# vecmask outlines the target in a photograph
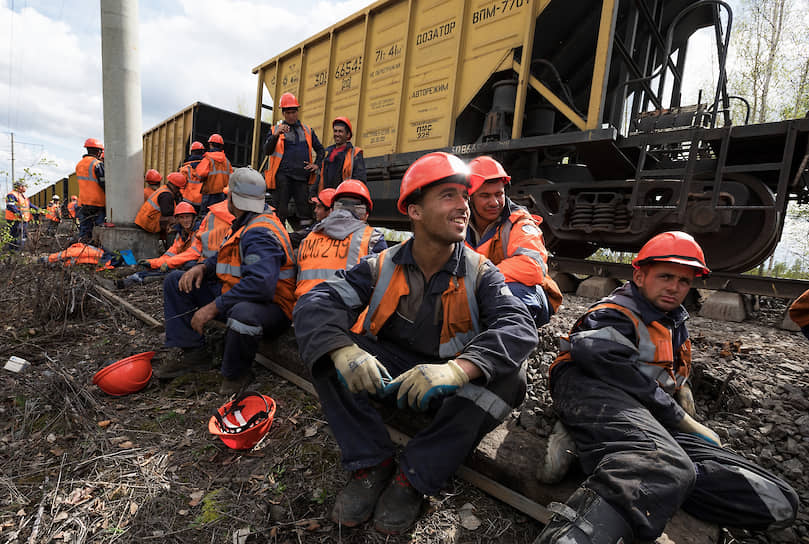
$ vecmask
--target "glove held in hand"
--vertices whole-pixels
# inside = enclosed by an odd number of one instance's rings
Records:
[[[431,364],[420,364],[401,374],[385,388],[385,396],[398,390],[397,405],[401,410],[407,405],[416,410],[424,411],[428,408],[431,400],[436,398],[454,393],[458,388],[469,382],[469,378],[460,366],[452,359],[445,363]]]

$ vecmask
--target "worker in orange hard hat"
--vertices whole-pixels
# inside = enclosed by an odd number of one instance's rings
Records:
[[[330,519],[344,526],[357,526],[373,516],[375,529],[385,533],[404,533],[418,518],[424,495],[437,495],[485,434],[495,428],[523,399],[527,382],[523,364],[538,344],[537,330],[525,305],[512,295],[499,272],[486,258],[467,247],[464,242],[469,214],[467,199],[472,180],[468,168],[457,156],[435,151],[417,159],[402,178],[398,209],[412,221],[412,239],[367,258],[345,272],[312,288],[298,300],[294,315],[294,328],[303,361],[308,365],[327,420],[341,450],[343,466],[353,474],[337,497]],[[436,409],[434,420],[405,446],[396,465],[396,447],[368,395],[392,407],[422,411]]]
[[[470,247],[490,259],[503,274],[513,294],[522,300],[531,312],[537,325],[541,326],[547,323],[562,302],[562,294],[555,282],[548,274],[547,259],[548,254],[540,227],[543,218],[530,214],[527,209],[514,203],[506,196],[505,189],[511,179],[501,164],[491,156],[479,156],[469,163],[471,173],[479,175],[479,182],[470,191],[470,206],[471,217],[466,239]]]
[[[166,272],[171,268],[178,268],[172,265],[171,259],[177,255],[187,250],[192,244],[194,240],[193,233],[193,223],[196,216],[196,211],[190,203],[184,202],[180,202],[175,206],[173,215],[175,220],[172,229],[176,234],[172,245],[160,257],[140,261],[140,264],[148,266],[152,269],[158,269],[162,272]]]
[[[158,189],[163,179],[161,173],[154,169],[148,169],[144,177],[144,180],[146,184],[144,188],[144,202]]]
[[[78,195],[71,195],[70,201],[67,205],[67,211],[70,218],[73,224],[72,228],[76,228],[77,226],[78,202]]]
[[[105,190],[104,165],[100,158],[104,150],[104,144],[94,138],[88,138],[84,144],[87,152],[75,167],[79,186],[79,241],[86,243],[92,239],[93,227],[103,225],[106,216],[105,205]]]
[[[199,215],[203,217],[207,214],[207,209],[211,205],[225,200],[224,188],[228,186],[229,178],[233,171],[232,166],[224,151],[224,140],[221,135],[215,133],[210,136],[208,140],[209,149],[195,166],[195,175],[201,184],[200,191],[201,195]],[[189,176],[188,181],[194,176]]]
[[[198,141],[193,141],[190,147],[190,153],[186,158],[180,170],[186,177],[188,183],[182,192],[184,202],[190,203],[199,214],[202,202],[202,181],[196,171],[196,168],[203,158],[205,151],[204,145]]]
[[[61,199],[59,195],[53,195],[51,202],[47,205],[45,217],[48,222],[46,230],[46,234],[50,236],[55,236],[61,220]]]
[[[689,315],[682,304],[696,278],[710,274],[702,249],[691,235],[677,231],[661,233],[649,240],[634,259],[632,280],[589,308],[573,326],[548,374],[555,412],[572,438],[581,466],[589,476],[558,510],[534,544],[589,541],[585,527],[598,527],[601,542],[653,542],[661,533],[678,508],[713,524],[758,530],[788,527],[795,519],[799,498],[787,483],[723,446],[716,431],[697,421],[693,399],[687,386],[691,368],[691,344],[685,323]]]
[[[340,116],[335,118],[332,122],[334,144],[327,147],[325,151],[325,157],[322,164],[318,186],[318,192],[326,188],[336,188],[343,180],[352,179],[366,182],[366,171],[362,149],[352,145],[351,140],[353,133],[353,128],[348,118]]]
[[[160,240],[166,240],[168,230],[174,223],[175,206],[181,199],[181,190],[187,183],[185,176],[178,172],[173,172],[167,175],[167,183],[154,192],[141,207],[135,218],[134,223],[148,232],[160,234]]]
[[[285,93],[280,96],[279,105],[282,111],[283,119],[273,126],[264,143],[263,148],[268,160],[265,178],[267,189],[272,192],[272,205],[276,208],[276,213],[283,223],[289,215],[289,202],[291,197],[295,199],[296,215],[303,225],[311,222],[310,191],[315,190],[320,165],[325,155],[325,151],[313,129],[299,121],[298,116],[299,103],[292,93]],[[315,154],[314,161],[312,155],[313,150]]]
[[[13,189],[6,197],[6,202],[5,221],[9,228],[10,241],[8,247],[13,250],[22,250],[27,236],[27,226],[32,218],[32,210],[38,210],[38,208],[32,204],[25,194],[27,187],[26,182],[22,179],[14,180]]]

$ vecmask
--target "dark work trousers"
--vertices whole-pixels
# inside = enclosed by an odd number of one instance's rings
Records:
[[[198,217],[200,221],[207,215],[209,206],[216,204],[225,200],[228,196],[223,193],[218,193],[214,194],[202,194],[201,204],[194,207],[199,210]]]
[[[593,490],[623,514],[639,541],[652,541],[662,533],[667,522],[681,506],[695,517],[724,526],[761,530],[788,526],[795,518],[798,500],[794,490],[780,479],[729,450],[712,445],[697,437],[664,428],[642,404],[621,389],[586,375],[572,362],[559,369],[553,384],[554,409],[575,441],[583,470],[590,475],[582,485]]]
[[[289,205],[290,197],[295,199],[296,216],[300,219],[312,219],[312,214],[311,205],[309,201],[309,189],[308,180],[296,180],[279,171],[276,175],[276,188],[273,195],[274,205],[276,209],[276,215],[280,218],[282,223],[289,217]]]
[[[290,321],[278,305],[271,303],[265,304],[245,301],[233,305],[225,315],[219,315],[216,319],[227,323],[224,352],[221,371],[225,378],[234,379],[239,377],[249,370],[255,357],[260,340],[264,335],[273,336],[281,333],[290,325]],[[195,311],[214,300],[221,293],[221,282],[203,280],[201,287],[185,294],[179,290],[179,280],[185,271],[174,270],[164,279],[164,315],[166,331],[166,347],[194,348],[204,346],[204,337],[192,329],[190,323]]]
[[[436,495],[448,481],[484,436],[498,425],[524,398],[526,387],[526,377],[524,368],[507,376],[494,380],[487,385],[468,384],[437,403],[431,423],[412,438],[400,455],[400,465],[412,486],[426,495]],[[341,450],[343,467],[349,471],[374,466],[395,454],[395,446],[391,440],[379,411],[373,407],[366,393],[352,394],[338,380],[336,371],[329,357],[325,356],[313,368],[313,383],[318,393],[322,408]],[[352,335],[355,342],[363,349],[376,356],[393,378],[423,361],[393,346],[381,344],[363,336]],[[387,404],[396,405],[396,395],[381,400]]]
[[[22,221],[8,221],[10,240],[7,247],[12,250],[21,251],[26,240],[27,234],[27,223]]]
[[[79,242],[86,242],[92,241],[93,231],[93,227],[102,225],[105,221],[105,207],[101,206],[96,206],[82,205],[79,209],[78,213],[79,221]]]

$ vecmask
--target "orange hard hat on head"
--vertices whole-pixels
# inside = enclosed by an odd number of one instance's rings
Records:
[[[332,188],[326,188],[319,192],[317,196],[311,198],[310,201],[313,203],[320,203],[326,207],[331,208],[333,204],[336,191],[336,189]]]
[[[334,128],[335,124],[340,123],[344,124],[347,128],[348,134],[347,139],[350,140],[353,134],[353,129],[351,123],[347,117],[339,116],[334,119],[332,123],[332,127]]]
[[[417,159],[407,170],[402,179],[400,187],[400,194],[397,205],[398,210],[403,214],[407,215],[407,207],[406,202],[410,196],[416,194],[428,186],[440,181],[452,179],[458,183],[470,187],[470,171],[466,164],[457,156],[444,152],[432,152]],[[475,176],[476,181],[479,176]]]
[[[642,265],[657,262],[668,262],[689,267],[696,269],[696,276],[706,276],[710,274],[710,270],[706,264],[703,250],[691,235],[681,231],[671,231],[658,234],[649,240],[641,249],[637,256],[632,262],[633,267],[637,269]]]
[[[97,139],[93,138],[88,138],[84,143],[84,147],[88,149],[99,149],[103,150],[104,146],[102,142]]]
[[[276,409],[275,401],[270,397],[253,392],[246,392],[236,398],[222,405],[209,420],[208,428],[210,433],[219,436],[223,443],[231,449],[242,450],[253,448],[270,429]]]
[[[221,145],[224,145],[224,141],[222,136],[220,134],[214,133],[209,137],[208,142],[209,144],[213,143]]]
[[[185,202],[179,202],[175,207],[174,214],[172,215],[177,216],[183,214],[192,214],[196,215],[196,211],[191,203]]]
[[[364,201],[368,207],[369,213],[373,208],[373,202],[369,191],[366,185],[361,181],[353,179],[348,179],[339,184],[333,196],[333,201],[339,200],[342,197],[357,197]]]
[[[179,188],[184,188],[187,184],[187,178],[181,173],[177,172],[173,172],[167,175],[167,182],[172,184]]]
[[[145,179],[146,183],[154,184],[158,183],[162,181],[162,176],[156,169],[150,169],[146,172]]]
[[[503,180],[504,184],[508,184],[511,179],[500,162],[489,156],[479,156],[469,162],[469,168],[471,173],[482,177],[480,183],[470,189],[470,194],[474,193],[483,183],[496,180]]]
[[[299,108],[299,104],[294,94],[288,92],[282,94],[279,100],[279,105],[282,109],[293,108]]]
[[[77,195],[71,195],[71,200],[78,200],[78,199]]]
[[[190,150],[192,151],[199,150],[203,150],[205,149],[204,145],[201,142],[197,141],[193,141],[191,145]]]

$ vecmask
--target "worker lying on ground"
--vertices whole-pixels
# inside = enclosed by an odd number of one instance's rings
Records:
[[[333,209],[329,215],[315,225],[312,231],[302,242],[297,251],[298,272],[295,296],[299,297],[321,282],[334,278],[338,270],[346,270],[358,264],[360,260],[370,254],[376,254],[386,249],[387,245],[381,232],[367,225],[366,221],[373,206],[370,194],[365,184],[357,180],[346,180],[339,185],[334,195]]]
[[[581,467],[589,476],[563,505],[556,505],[555,515],[534,543],[591,543],[593,526],[598,528],[600,542],[654,542],[679,508],[703,520],[723,526],[760,530],[788,527],[795,519],[799,498],[788,484],[737,454],[722,447],[719,435],[687,413],[675,400],[691,369],[691,346],[685,324],[688,314],[682,305],[695,277],[709,274],[702,249],[689,234],[674,231],[657,235],[643,246],[635,260],[632,280],[589,308],[574,325],[549,373],[554,409],[576,443]]]
[[[414,238],[361,261],[358,265],[317,286],[300,298],[294,312],[295,332],[303,360],[310,368],[323,410],[342,453],[342,464],[352,475],[337,499],[330,519],[345,526],[357,526],[373,516],[376,529],[389,534],[406,531],[419,516],[424,494],[434,495],[439,492],[486,433],[495,428],[525,397],[526,377],[523,362],[537,345],[537,330],[525,305],[512,295],[496,267],[463,244],[470,212],[467,205],[470,179],[468,167],[456,156],[440,152],[425,155],[411,165],[402,179],[398,209],[411,219]],[[369,397],[375,397],[393,407],[433,413],[432,424],[415,435],[395,462],[396,448]]]
[[[538,326],[546,324],[562,303],[562,294],[555,282],[548,274],[547,261],[548,254],[539,225],[542,219],[529,213],[527,209],[514,203],[505,193],[505,187],[511,179],[499,162],[488,156],[481,156],[472,160],[469,165],[471,172],[482,177],[483,183],[471,189],[469,206],[472,215],[465,240],[474,249],[491,260],[503,274],[512,293],[525,303]]]
[[[203,326],[214,319],[227,322],[222,370],[225,379],[220,390],[221,394],[230,395],[239,391],[251,382],[254,376],[251,367],[260,339],[267,333],[279,334],[289,326],[294,302],[294,257],[287,233],[278,219],[264,203],[265,182],[260,174],[250,168],[237,168],[230,178],[230,189],[227,197],[228,209],[234,218],[231,228],[215,254],[186,272],[174,270],[164,280],[164,314],[166,326],[166,349],[160,353],[163,363],[154,373],[161,379],[172,378],[191,372],[210,369],[211,355],[204,346]]]
[[[801,330],[806,337],[809,338],[809,289],[793,302],[789,308],[789,316],[791,320],[801,327]]]
[[[337,189],[329,188],[319,192],[317,196],[311,198],[310,201],[314,206],[314,215],[317,223],[309,225],[290,233],[290,239],[294,248],[297,250],[302,240],[310,234],[316,224],[322,221],[331,213],[333,204],[334,194]]]
[[[160,234],[160,240],[166,240],[169,229],[173,225],[175,207],[181,198],[181,189],[188,183],[184,175],[178,172],[173,172],[167,175],[167,183],[155,191],[144,203],[135,217],[134,223],[148,232]]]

